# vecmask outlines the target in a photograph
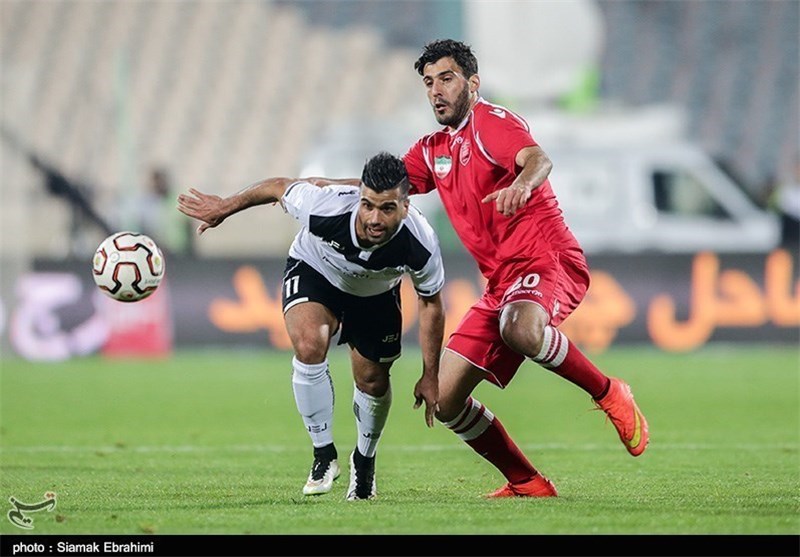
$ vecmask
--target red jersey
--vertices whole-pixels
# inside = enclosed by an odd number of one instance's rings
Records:
[[[410,181],[410,194],[425,193],[437,188],[445,209],[455,230],[487,279],[503,264],[516,260],[534,260],[550,256],[554,252],[581,250],[578,243],[566,225],[549,180],[536,188],[525,206],[509,218],[496,211],[495,203],[482,203],[482,199],[493,191],[509,186],[521,169],[514,161],[521,148],[538,145],[530,134],[528,125],[522,118],[505,108],[479,98],[470,113],[456,129],[446,128],[423,137],[412,146],[404,157]]]

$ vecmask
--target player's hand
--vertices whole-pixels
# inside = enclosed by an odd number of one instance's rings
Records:
[[[497,211],[507,217],[510,217],[523,207],[531,197],[531,190],[526,186],[512,184],[511,186],[497,190],[483,198],[482,202],[485,203],[495,202]]]
[[[191,187],[188,192],[192,195],[184,194],[179,194],[177,201],[178,203],[177,207],[180,212],[192,218],[202,221],[196,230],[199,236],[209,228],[214,228],[223,222],[227,216],[223,207],[223,200],[220,196],[205,194]]]
[[[426,424],[429,428],[433,428],[435,413],[439,410],[438,403],[438,382],[436,377],[425,375],[416,383],[414,390],[415,403],[413,408],[418,409],[424,401],[425,405],[425,420]]]

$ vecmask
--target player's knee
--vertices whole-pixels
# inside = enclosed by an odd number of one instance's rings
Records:
[[[500,317],[500,335],[504,342],[516,352],[529,356],[537,354],[541,348],[544,333],[545,321],[537,318],[537,314],[523,311],[519,308],[512,305],[504,309]]]
[[[293,340],[293,345],[295,354],[298,360],[302,362],[312,364],[322,362],[326,357],[328,347],[326,342],[316,338],[305,336]]]
[[[440,405],[439,410],[435,412],[434,416],[435,416],[436,420],[442,423],[446,423],[454,419],[455,415],[454,415],[447,409],[442,410]]]
[[[389,378],[388,374],[374,374],[355,378],[356,385],[359,390],[373,397],[381,397],[385,395],[389,388]]]
[[[440,391],[440,397],[438,401],[438,408],[435,413],[435,417],[439,422],[444,423],[454,420],[463,409],[465,404],[463,399],[456,400],[445,396],[444,397]]]

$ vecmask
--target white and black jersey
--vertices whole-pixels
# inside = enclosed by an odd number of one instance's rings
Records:
[[[289,249],[289,256],[303,261],[322,275],[339,290],[360,297],[374,296],[390,290],[400,282],[404,273],[408,273],[417,292],[424,296],[430,296],[438,292],[444,285],[444,271],[438,239],[433,229],[419,210],[412,206],[395,234],[383,244],[367,248],[360,247],[356,234],[355,223],[360,201],[360,190],[359,186],[341,185],[320,187],[301,181],[289,186],[281,199],[284,210],[298,220],[302,226]]]

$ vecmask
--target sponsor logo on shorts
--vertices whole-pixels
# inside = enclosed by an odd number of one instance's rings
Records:
[[[505,295],[507,297],[516,297],[529,294],[539,298],[543,298],[543,295],[540,291],[532,289],[526,289],[517,287],[517,288],[508,290]]]

